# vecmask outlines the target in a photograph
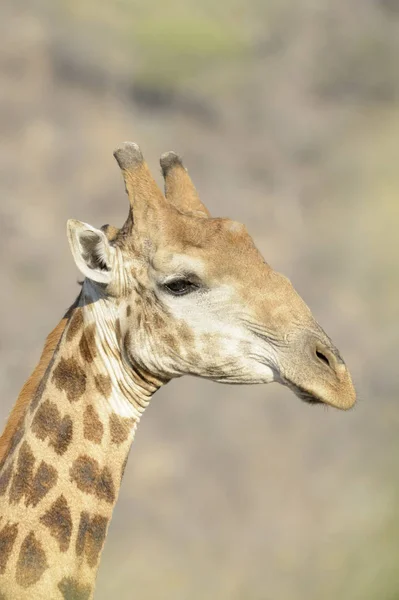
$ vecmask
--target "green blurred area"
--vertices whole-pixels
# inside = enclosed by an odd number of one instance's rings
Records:
[[[97,225],[122,223],[127,209],[119,174],[112,160],[112,149],[127,138],[139,142],[154,173],[161,153],[172,148],[182,154],[203,199],[214,215],[229,216],[246,223],[268,263],[288,275],[347,359],[359,390],[359,404],[350,415],[308,408],[279,386],[227,387],[187,378],[169,385],[155,397],[138,431],[101,565],[96,599],[251,600],[396,600],[399,596],[398,434],[399,230],[399,3],[395,0],[338,0],[195,2],[60,0],[16,0],[2,5],[0,63],[0,238],[3,281],[0,346],[1,392],[0,417],[4,420],[40,352],[44,338],[77,293],[76,275],[66,242],[65,219],[72,217]]]

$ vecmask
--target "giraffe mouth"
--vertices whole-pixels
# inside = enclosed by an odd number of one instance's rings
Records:
[[[297,397],[308,404],[314,405],[327,404],[320,397],[310,392],[301,386],[292,382],[288,380],[285,380],[285,384],[294,392]]]

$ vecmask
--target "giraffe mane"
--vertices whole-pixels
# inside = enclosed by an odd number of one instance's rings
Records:
[[[42,379],[44,376],[68,322],[79,302],[80,294],[75,302],[71,306],[57,325],[50,333],[47,337],[45,343],[40,359],[34,370],[22,388],[17,400],[8,418],[3,433],[0,437],[0,467],[7,454],[8,449],[15,433],[20,425],[26,413],[27,408],[34,396]],[[111,242],[117,236],[119,229],[113,226],[107,224],[101,228]]]
[[[62,319],[47,337],[39,362],[28,379],[25,383],[11,412],[8,419],[3,433],[0,437],[0,466],[7,453],[11,441],[15,433],[19,427],[25,415],[30,402],[33,398],[38,387],[47,369],[67,324],[78,301],[78,299],[68,310]]]

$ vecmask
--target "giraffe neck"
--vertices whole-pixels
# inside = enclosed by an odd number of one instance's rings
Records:
[[[41,599],[88,600],[93,597],[96,574],[108,527],[117,498],[128,454],[139,420],[152,395],[162,383],[129,365],[124,354],[120,323],[121,307],[97,294],[89,282],[85,282],[80,299],[71,316],[22,422],[14,435],[0,471],[0,600],[25,600],[29,598]]]

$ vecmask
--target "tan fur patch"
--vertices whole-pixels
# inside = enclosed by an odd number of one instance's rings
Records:
[[[115,491],[111,473],[108,467],[100,468],[98,462],[94,459],[84,454],[75,460],[70,470],[71,479],[75,482],[78,488],[85,493],[96,495],[98,499],[102,499],[109,503],[113,503],[115,499]]]
[[[129,317],[131,316],[132,310],[131,306],[129,304],[126,309],[126,316]]]
[[[81,514],[76,544],[76,553],[78,556],[85,555],[90,568],[96,565],[105,540],[107,530],[108,520],[107,518],[100,515],[96,515],[92,517],[86,512],[82,512]]]
[[[119,445],[126,441],[133,426],[136,420],[132,418],[121,417],[115,414],[111,414],[109,420],[111,439],[112,443]]]
[[[71,577],[65,577],[59,582],[58,587],[63,596],[63,600],[89,600],[91,592],[91,587],[87,585],[80,584],[77,580]]]
[[[34,584],[40,579],[44,572],[48,567],[48,565],[45,553],[40,542],[36,537],[32,530],[26,537],[22,543],[16,568],[16,580],[19,585],[24,588],[28,588]]]
[[[82,357],[87,363],[92,363],[97,354],[95,342],[95,324],[90,324],[83,332],[79,344],[79,349]]]
[[[7,564],[8,560],[13,548],[18,532],[18,524],[6,524],[0,532],[0,574],[4,574]]]
[[[32,430],[39,439],[43,441],[49,437],[49,443],[54,449],[56,453],[60,455],[64,454],[72,440],[73,426],[71,417],[67,415],[62,418],[57,406],[55,403],[45,400],[39,407],[35,415],[32,425]]]
[[[79,400],[86,390],[86,374],[74,358],[61,358],[57,366],[54,370],[52,378],[53,382],[60,391],[64,390],[66,393],[69,401],[72,402]]]
[[[62,494],[52,505],[48,511],[40,518],[41,523],[47,527],[50,531],[50,534],[57,540],[61,552],[65,552],[69,547],[72,530],[72,522],[71,513],[67,502],[64,496]]]
[[[107,399],[110,395],[112,390],[112,386],[110,377],[108,375],[98,374],[96,374],[94,379],[95,385],[97,390]]]
[[[92,405],[88,405],[85,409],[83,418],[84,432],[84,437],[93,443],[100,444],[102,440],[104,429],[102,422],[99,418],[97,413]]]

